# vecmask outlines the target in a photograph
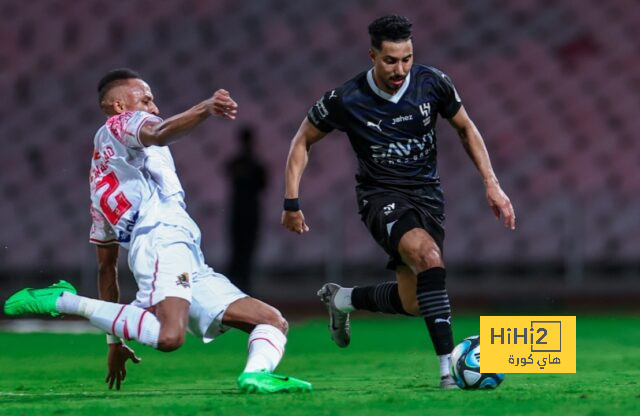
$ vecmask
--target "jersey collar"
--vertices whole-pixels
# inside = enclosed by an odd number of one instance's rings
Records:
[[[384,99],[397,104],[404,94],[408,88],[410,81],[411,74],[408,73],[403,84],[399,90],[393,95],[390,94],[384,91],[377,86],[373,78],[373,67],[367,73],[367,81],[370,87],[375,94]]]

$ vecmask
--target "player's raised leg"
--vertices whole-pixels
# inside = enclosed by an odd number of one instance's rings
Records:
[[[404,262],[409,266],[398,266],[397,271],[397,278],[403,289],[400,293],[403,298],[403,303],[409,309],[413,309],[417,306],[419,313],[424,319],[440,363],[441,388],[456,388],[449,370],[451,352],[453,348],[453,338],[451,326],[451,311],[449,299],[445,284],[446,275],[440,249],[432,237],[423,228],[415,228],[403,234],[398,245],[398,251]],[[415,281],[415,292],[410,291],[413,281]]]
[[[38,314],[54,316],[55,317],[60,315],[56,305],[59,298],[63,293],[67,292],[75,295],[78,292],[72,284],[64,280],[60,280],[46,288],[37,289],[31,288],[25,288],[13,294],[5,301],[4,308],[4,313],[9,316],[19,316],[29,314]]]
[[[317,293],[320,299],[326,305],[329,316],[329,331],[333,340],[339,347],[343,348],[349,345],[351,337],[350,322],[350,313],[355,310],[352,301],[352,296],[353,288],[344,288],[334,283],[325,283]]]
[[[113,303],[85,297],[77,295],[76,289],[68,282],[62,280],[50,286],[39,289],[29,288],[23,289],[13,295],[5,302],[4,311],[8,316],[18,316],[30,314],[41,314],[55,316],[64,314],[84,317],[96,327],[106,332],[127,340],[134,340],[162,351],[171,351],[177,349],[184,341],[189,304],[186,300],[179,298],[167,298],[154,307],[157,315],[146,310],[132,305]]]
[[[329,331],[333,340],[339,347],[343,348],[349,345],[351,339],[350,320],[350,313],[357,310],[362,310],[392,314],[412,315],[403,307],[399,293],[398,282],[385,282],[377,285],[360,287],[342,287],[335,283],[327,283],[321,287],[317,294],[326,306],[329,314]]]
[[[222,324],[237,328],[249,333],[249,338],[248,342],[249,350],[247,362],[244,370],[237,380],[239,388],[243,391],[249,393],[303,392],[312,390],[312,385],[305,381],[291,377],[278,375],[273,373],[283,356],[287,340],[288,324],[277,309],[263,302],[251,297],[245,297],[235,301],[229,305],[224,314]]]

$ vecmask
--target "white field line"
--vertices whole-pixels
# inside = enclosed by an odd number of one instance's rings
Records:
[[[61,320],[18,319],[17,319],[15,320],[8,320],[0,321],[0,331],[4,332],[27,333],[41,332],[50,333],[99,333],[103,332],[88,323],[88,321],[80,320],[69,321]]]
[[[116,396],[127,396],[131,397],[146,396],[167,396],[167,390],[151,390],[127,392],[127,391],[106,390],[103,392],[94,391],[90,392],[45,392],[41,393],[13,392],[0,392],[0,397],[65,397],[72,398],[77,397],[100,398],[104,398]],[[238,391],[231,388],[217,388],[213,387],[204,389],[177,390],[169,394],[190,395],[198,395],[220,393],[237,393]]]

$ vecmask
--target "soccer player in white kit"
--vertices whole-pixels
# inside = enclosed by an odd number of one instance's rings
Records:
[[[220,89],[210,98],[175,116],[162,121],[150,88],[135,71],[127,69],[109,71],[101,80],[98,87],[100,105],[108,119],[95,135],[90,177],[92,227],[89,240],[96,245],[98,266],[99,300],[79,296],[68,282],[62,281],[43,289],[22,289],[5,302],[5,313],[16,316],[28,313],[69,314],[85,317],[95,326],[107,332],[108,354],[107,384],[118,389],[126,374],[125,362],[129,359],[136,363],[140,360],[122,340],[134,340],[162,351],[173,351],[182,346],[187,329],[208,343],[231,326],[249,332],[249,354],[246,367],[238,379],[239,389],[249,392],[310,391],[312,386],[303,380],[272,374],[284,352],[288,324],[277,309],[243,293],[226,278],[206,265],[200,246],[200,230],[185,210],[184,195],[168,145],[212,115],[235,120],[238,107],[227,91]],[[120,246],[128,250],[128,263],[138,285],[136,299],[130,304],[120,304],[117,277],[117,259]]]

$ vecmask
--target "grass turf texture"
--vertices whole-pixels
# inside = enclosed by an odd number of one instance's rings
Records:
[[[168,354],[130,343],[143,360],[138,366],[128,364],[128,376],[120,392],[108,391],[103,381],[106,373],[106,348],[103,335],[20,334],[0,333],[0,415],[112,415],[117,414],[192,415],[424,415],[577,415],[637,415],[640,411],[640,346],[640,317],[577,317],[577,374],[510,374],[496,391],[442,391],[438,389],[437,363],[426,331],[419,320],[403,319],[354,319],[352,344],[346,349],[339,349],[330,341],[324,320],[293,325],[285,358],[278,372],[310,380],[316,391],[310,394],[245,395],[238,392],[234,381],[245,363],[246,335],[235,330],[206,346],[191,336],[181,350]],[[479,332],[479,319],[475,317],[456,318],[454,325],[456,341]]]

